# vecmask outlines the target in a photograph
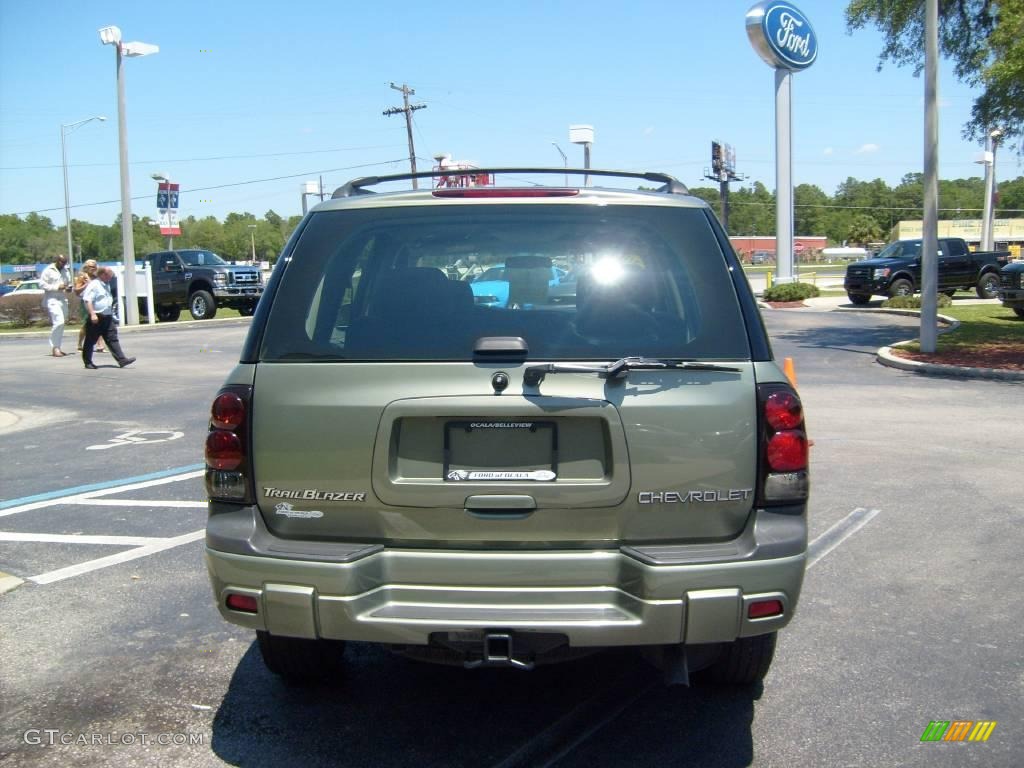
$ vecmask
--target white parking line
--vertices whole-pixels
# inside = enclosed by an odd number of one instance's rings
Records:
[[[4,532],[0,530],[0,542],[58,544],[86,544],[132,547],[128,550],[30,577],[26,580],[42,585],[57,582],[104,568],[138,559],[202,539],[206,533],[203,529],[174,537],[162,537]],[[48,493],[26,498],[24,503],[0,510],[0,517],[44,508],[60,506],[107,506],[111,507],[191,509],[207,507],[206,501],[188,500],[104,498],[109,496],[197,478],[205,473],[200,469],[121,484],[114,483],[71,489],[66,494]]]
[[[81,506],[121,506],[167,508],[207,508],[208,504],[206,501],[147,500],[123,499],[80,499],[70,503]]]
[[[809,569],[873,519],[881,511],[877,509],[857,508],[822,534],[812,541],[808,547],[808,556],[806,568]]]
[[[84,574],[93,571],[144,557],[201,539],[205,536],[205,530],[203,529],[176,537],[162,540],[158,543],[151,544],[83,563],[63,568],[29,578],[28,580],[41,585],[52,583]]]
[[[113,494],[126,492],[204,476],[204,470],[197,470],[176,475],[101,489],[82,493],[75,493],[31,502],[1,510],[0,517],[61,504],[74,504],[86,502],[90,499],[98,498]]]
[[[147,545],[165,541],[165,538],[153,537],[119,536],[57,534],[0,532],[0,542],[66,543],[75,544],[106,545],[135,546]]]

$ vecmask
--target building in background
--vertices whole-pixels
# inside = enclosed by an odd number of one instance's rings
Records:
[[[776,260],[776,236],[751,236],[731,236],[729,239],[740,258],[745,263],[751,263],[755,253],[762,259],[762,254],[768,254],[772,263]],[[794,251],[795,261],[804,262],[814,262],[821,260],[821,251],[827,246],[827,238],[823,236],[794,236]]]
[[[993,242],[996,250],[1010,250],[1012,258],[1019,259],[1024,255],[1024,218],[995,219],[993,223]],[[977,248],[981,238],[982,220],[978,219],[955,219],[938,221],[938,238],[955,237],[963,238],[973,250]],[[899,222],[893,229],[891,240],[922,238],[922,220],[905,220]]]

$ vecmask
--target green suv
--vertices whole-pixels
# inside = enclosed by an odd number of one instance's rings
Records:
[[[695,673],[725,683],[748,684],[764,678],[772,658],[776,633],[794,614],[805,570],[808,446],[800,400],[774,359],[755,301],[729,240],[710,208],[671,176],[591,170],[570,172],[659,183],[657,191],[539,185],[521,180],[565,174],[560,168],[481,170],[513,184],[463,187],[444,183],[433,189],[372,192],[368,188],[437,174],[409,174],[353,180],[305,216],[281,255],[257,311],[238,364],[214,399],[206,448],[209,507],[205,556],[218,608],[227,621],[255,630],[266,666],[291,681],[318,678],[341,665],[345,641],[373,642],[414,658],[466,665],[528,667],[616,646],[642,647],[677,682]],[[504,264],[510,297],[505,307],[479,303],[455,266]],[[575,276],[575,301],[552,301],[552,266]]]

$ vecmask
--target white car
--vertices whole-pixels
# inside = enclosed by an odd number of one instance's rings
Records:
[[[10,292],[6,296],[42,295],[44,293],[39,280],[23,281]]]

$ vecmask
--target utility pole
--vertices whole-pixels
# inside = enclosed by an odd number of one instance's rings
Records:
[[[426,108],[425,104],[410,105],[409,96],[415,94],[415,90],[410,88],[404,83],[401,87],[397,86],[392,82],[389,86],[393,89],[402,92],[404,107],[392,107],[383,112],[384,117],[404,113],[406,122],[411,172],[417,173],[412,127],[412,112],[416,110]],[[413,189],[418,189],[417,179],[413,178],[412,183]]]
[[[712,141],[712,166],[710,174],[705,168],[704,178],[719,182],[720,200],[720,216],[722,225],[728,235],[729,205],[729,181],[745,181],[745,175],[735,173],[735,154],[731,146],[717,141]]]

